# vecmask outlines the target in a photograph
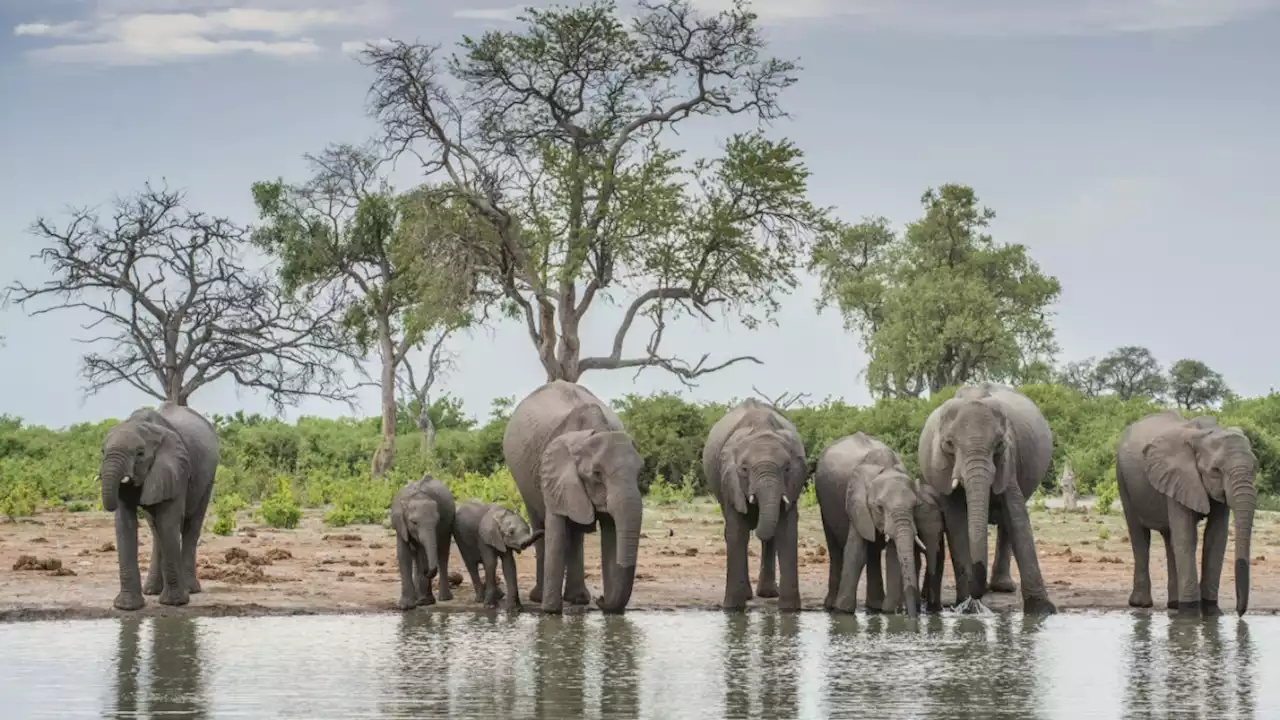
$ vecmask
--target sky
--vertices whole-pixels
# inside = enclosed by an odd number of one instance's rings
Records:
[[[790,118],[769,131],[795,139],[808,156],[811,198],[849,220],[881,214],[900,226],[920,216],[920,194],[948,181],[969,184],[997,214],[991,230],[997,241],[1021,243],[1064,288],[1052,319],[1064,361],[1102,355],[1119,345],[1146,345],[1164,365],[1185,356],[1204,360],[1241,395],[1264,394],[1277,383],[1280,334],[1274,333],[1274,266],[1280,259],[1275,171],[1280,157],[1280,0],[755,0],[774,55],[800,59],[800,82],[782,96]],[[364,108],[370,73],[351,57],[352,48],[385,37],[451,44],[463,35],[510,28],[519,9],[470,0],[0,0],[0,281],[41,279],[37,240],[25,230],[38,215],[57,215],[70,205],[102,205],[160,179],[186,190],[193,206],[246,223],[256,220],[248,188],[254,180],[305,179],[304,155],[335,141],[359,142],[377,133]],[[580,381],[604,398],[669,389],[700,400],[800,392],[865,404],[864,355],[835,312],[815,310],[816,280],[806,277],[773,326],[751,331],[731,322],[686,322],[667,332],[666,349],[686,357],[756,355],[764,365],[738,364],[687,389],[661,370],[589,372]],[[154,400],[122,385],[85,398],[79,373],[84,317],[70,313],[32,318],[12,306],[0,311],[0,412],[52,427],[121,416]],[[459,367],[441,388],[461,398],[468,412],[483,417],[494,397],[522,397],[546,379],[522,326],[511,322],[458,340]],[[193,395],[192,406],[206,413],[271,410],[263,397],[222,381]],[[600,305],[583,324],[584,354],[605,353],[622,309]],[[733,127],[702,119],[688,141],[692,153],[710,156]],[[350,414],[344,405],[313,400],[286,411],[285,416]],[[361,412],[377,414],[376,390],[361,395]],[[728,6],[728,0],[694,0],[709,12]],[[396,182],[414,183],[413,168],[401,165]]]

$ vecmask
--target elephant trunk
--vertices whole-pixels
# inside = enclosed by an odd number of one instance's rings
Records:
[[[434,529],[419,532],[419,541],[425,549],[426,556],[426,570],[428,578],[435,576],[438,570],[438,548],[436,535]],[[449,582],[446,578],[441,582]]]
[[[896,519],[894,523],[894,543],[901,568],[904,596],[909,617],[916,619],[919,613],[920,599],[920,593],[915,561],[916,539],[916,531],[914,523],[910,517]]]
[[[120,481],[127,471],[127,464],[123,457],[111,455],[103,459],[99,472],[103,507],[108,512],[115,512],[118,506]]]
[[[765,543],[772,540],[776,530],[783,493],[781,478],[776,469],[768,469],[757,474],[751,484],[752,490],[752,496],[758,508],[758,519],[755,531],[757,538]]]
[[[1251,535],[1256,504],[1256,491],[1253,484],[1251,473],[1236,473],[1229,476],[1227,491],[1228,504],[1233,513],[1235,525],[1235,567],[1236,607],[1237,613],[1240,617],[1247,611],[1250,589],[1251,555]]]
[[[605,613],[621,613],[628,603],[634,586],[643,504],[638,488],[628,484],[628,490],[610,495],[607,504],[613,527],[601,526],[601,533],[614,533],[615,557],[602,556],[602,563],[613,563],[612,571],[604,575],[611,580],[604,589],[605,598],[599,605]]]
[[[969,549],[971,564],[970,569],[969,596],[975,599],[980,599],[985,595],[987,578],[989,502],[990,492],[995,470],[993,460],[985,455],[974,456],[970,455],[965,460],[963,474],[960,479],[964,486],[966,496]]]

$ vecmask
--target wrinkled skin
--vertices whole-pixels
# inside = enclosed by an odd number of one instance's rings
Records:
[[[457,508],[454,526],[454,537],[473,584],[476,602],[481,602],[487,607],[497,607],[499,599],[505,597],[496,580],[497,564],[501,562],[503,575],[507,587],[503,609],[513,610],[521,607],[517,584],[516,555],[533,544],[542,536],[542,532],[535,532],[519,514],[504,506],[472,500]],[[482,565],[486,576],[482,581],[479,571]]]
[[[190,594],[202,592],[196,574],[195,551],[212,492],[220,451],[216,430],[207,420],[189,408],[166,402],[157,409],[141,408],[106,433],[99,472],[104,510],[115,513],[116,537],[120,577],[120,591],[112,604],[120,610],[137,610],[146,605],[142,595],[159,595],[160,604],[178,606],[188,604]],[[145,513],[153,535],[151,562],[145,584],[141,581],[137,556],[137,510],[140,506]]]
[[[828,591],[823,607],[853,613],[858,582],[865,565],[868,573],[867,611],[872,612],[896,612],[904,602],[908,616],[917,617],[922,603],[917,564],[919,549],[926,559],[926,589],[941,585],[943,520],[940,497],[911,479],[897,454],[877,439],[860,432],[838,439],[822,452],[817,463],[814,482],[830,557]],[[879,585],[878,569],[868,562],[873,555],[878,559],[887,551],[888,593]],[[937,592],[925,592],[931,613],[942,610]]]
[[[638,480],[644,462],[616,414],[585,387],[558,379],[540,387],[515,406],[503,437],[503,453],[526,507],[534,533],[542,533],[535,543],[537,578],[529,599],[540,603],[543,613],[561,613],[564,601],[585,606],[592,599],[585,583],[584,538],[599,520],[603,593],[596,603],[605,613],[622,613],[633,590],[643,509]]]
[[[1009,565],[1009,550],[1016,559],[1022,583],[1023,611],[1032,614],[1056,614],[1056,608],[1049,599],[1039,566],[1026,501],[1048,471],[1052,453],[1052,433],[1040,410],[1028,397],[1007,386],[986,383],[960,388],[954,397],[933,410],[923,429],[918,448],[923,480],[943,498],[946,545],[950,548],[957,589],[957,604],[966,598],[981,599],[987,591],[988,523],[993,522],[999,527],[993,580],[1006,588],[1013,588]]]
[[[1228,515],[1234,515],[1235,537],[1236,613],[1241,616],[1247,611],[1249,596],[1251,535],[1256,504],[1255,476],[1258,464],[1249,440],[1239,428],[1221,428],[1213,417],[1205,416],[1185,420],[1175,412],[1167,411],[1146,416],[1127,427],[1117,445],[1117,482],[1134,556],[1134,582],[1129,604],[1137,608],[1153,606],[1149,562],[1151,530],[1162,534],[1168,561],[1168,607],[1186,615],[1221,616],[1218,593],[1228,537]],[[1197,524],[1206,517],[1200,582],[1196,569]]]
[[[777,597],[779,610],[800,610],[797,555],[798,531],[797,503],[807,480],[805,450],[794,425],[771,405],[749,398],[725,414],[712,428],[703,449],[703,468],[710,488],[719,502],[725,522],[726,558],[726,584],[722,607],[727,610],[743,610],[752,596],[747,563],[749,536],[752,529],[761,543],[761,566],[756,593],[761,598]],[[781,574],[781,588],[775,575]]]
[[[393,497],[389,513],[392,527],[396,534],[396,553],[401,582],[401,595],[398,605],[403,610],[436,603],[431,584],[432,578],[438,578],[438,595],[440,602],[453,599],[448,577],[448,561],[455,520],[455,502],[450,490],[441,482],[428,475],[408,484]]]

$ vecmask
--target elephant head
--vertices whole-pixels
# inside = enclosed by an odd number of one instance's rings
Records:
[[[1246,612],[1249,597],[1251,534],[1256,503],[1254,480],[1257,462],[1249,440],[1239,428],[1223,428],[1211,419],[1197,418],[1163,433],[1142,448],[1147,477],[1158,491],[1201,515],[1208,515],[1211,500],[1226,504],[1234,514],[1236,551],[1235,566],[1237,611],[1241,616]]]
[[[157,413],[137,413],[113,427],[107,434],[103,444],[99,475],[104,510],[115,512],[121,498],[126,499],[129,504],[147,507],[176,498],[183,492],[190,473],[190,462],[187,448],[180,436],[164,418]]]
[[[543,534],[543,530],[533,531],[525,520],[517,513],[503,506],[494,506],[483,517],[479,526],[479,532],[482,541],[500,554],[509,551],[521,552],[537,541]]]
[[[863,463],[857,467],[849,483],[845,499],[847,512],[858,534],[868,542],[875,542],[878,534],[892,540],[900,564],[908,615],[913,618],[919,617],[920,594],[915,563],[915,549],[923,546],[917,534],[916,511],[920,498],[910,478],[898,469]]]
[[[1015,485],[1018,459],[1015,435],[1005,412],[999,405],[975,399],[954,398],[945,405],[933,440],[935,453],[940,453],[945,465],[951,468],[950,476],[930,479],[942,485],[934,488],[944,495],[962,488],[966,497],[969,550],[973,565],[970,574],[969,596],[979,600],[985,594],[987,574],[989,501],[992,494],[1003,494],[1011,486]]]
[[[925,558],[924,602],[930,611],[942,611],[941,587],[944,564],[943,547],[945,533],[944,514],[941,497],[933,487],[923,482],[917,482],[915,486],[919,500],[914,509],[914,518],[918,535],[922,542],[920,549]]]
[[[601,512],[602,574],[605,579],[604,598],[599,604],[605,612],[621,612],[628,602],[633,587],[642,517],[642,501],[638,483],[643,461],[631,437],[623,431],[579,430],[562,434],[548,445],[541,458],[542,489],[547,512],[562,516],[579,525],[592,525]]]
[[[440,512],[437,502],[424,491],[415,490],[398,497],[391,509],[391,525],[401,540],[407,543],[415,543],[425,549],[427,567],[425,569],[428,578],[434,577],[438,571],[438,550],[437,533],[440,520]]]
[[[759,511],[754,534],[761,540],[767,542],[774,537],[780,514],[789,510],[792,499],[787,494],[789,482],[797,472],[805,472],[803,460],[796,457],[793,447],[781,433],[772,429],[742,429],[731,436],[722,450],[721,469],[721,483],[733,508],[745,516],[753,506]]]

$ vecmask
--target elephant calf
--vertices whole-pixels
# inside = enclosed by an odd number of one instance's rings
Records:
[[[1218,590],[1228,537],[1228,513],[1234,513],[1236,531],[1235,548],[1236,611],[1240,616],[1246,612],[1249,596],[1251,534],[1256,503],[1254,479],[1258,463],[1248,439],[1239,428],[1221,428],[1213,417],[1205,416],[1187,420],[1171,410],[1146,416],[1126,427],[1117,445],[1116,465],[1119,495],[1128,527],[1134,558],[1133,590],[1128,603],[1136,608],[1153,606],[1149,565],[1151,529],[1162,533],[1168,564],[1168,608],[1189,614],[1219,616]],[[1197,582],[1196,560],[1197,526],[1200,519],[1207,517],[1202,554],[1202,578]]]
[[[505,606],[508,610],[520,608],[515,555],[533,544],[543,535],[542,531],[535,532],[519,514],[504,506],[472,500],[457,508],[454,526],[454,536],[464,563],[472,580],[477,602],[482,602],[488,607],[495,607],[503,594],[497,583],[496,572],[499,559],[507,588]],[[481,564],[486,572],[482,583],[479,573]]]
[[[432,594],[431,580],[438,576],[438,594],[440,602],[452,600],[447,567],[455,519],[455,502],[450,490],[438,480],[426,474],[422,479],[408,484],[394,495],[390,509],[390,521],[396,534],[397,559],[401,580],[400,608],[406,610],[421,605],[433,605],[436,601]]]
[[[819,456],[814,483],[830,557],[828,589],[824,608],[854,612],[857,586],[864,564],[868,573],[868,611],[895,612],[905,595],[907,613],[913,618],[919,615],[920,595],[915,548],[925,552],[927,600],[931,611],[940,611],[943,523],[942,499],[930,488],[911,479],[897,454],[876,438],[858,432],[835,441]],[[880,555],[891,547],[896,553],[896,562],[888,560],[887,594],[881,586]]]

